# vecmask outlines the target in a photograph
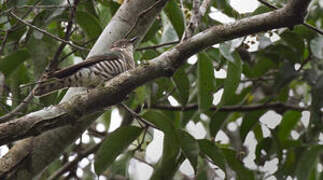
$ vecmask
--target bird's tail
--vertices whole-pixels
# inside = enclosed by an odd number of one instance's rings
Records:
[[[33,92],[34,96],[44,96],[49,94],[60,89],[66,88],[69,86],[62,80],[56,80],[52,81],[46,82],[41,82],[38,86]]]

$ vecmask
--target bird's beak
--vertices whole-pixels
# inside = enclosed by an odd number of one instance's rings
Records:
[[[133,43],[137,40],[137,37],[134,37],[129,40],[132,44]]]

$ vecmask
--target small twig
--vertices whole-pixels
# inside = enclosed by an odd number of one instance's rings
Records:
[[[312,60],[312,58],[310,55],[309,57],[305,59],[302,63],[300,67],[297,71],[300,72],[308,62]]]
[[[25,83],[27,84],[22,84],[18,87],[22,88],[25,88],[30,86],[35,85],[42,83],[46,83],[51,81],[55,81],[55,79],[46,79],[44,80],[40,80],[35,82]],[[41,75],[40,77],[42,77]]]
[[[2,110],[6,112],[9,112],[9,110],[4,103],[0,102],[0,107],[2,107]]]
[[[72,30],[74,18],[78,3],[81,1],[77,0],[74,0],[73,5],[71,5],[69,0],[68,1],[68,3],[70,7],[70,15],[66,29],[65,36],[64,35],[64,40],[68,42],[72,34]],[[60,62],[59,59],[59,57],[63,51],[67,43],[63,42],[62,41],[56,52],[52,60],[49,64],[48,67],[47,72],[55,71]]]
[[[323,31],[316,27],[312,26],[312,25],[305,22],[303,22],[302,25],[322,35],[323,35]],[[259,2],[272,9],[277,9],[279,8],[269,3],[264,0],[258,0]]]
[[[33,89],[24,100],[14,109],[8,113],[0,117],[0,123],[4,123],[7,122],[7,121],[15,116],[24,109],[26,108],[33,98],[34,97],[32,91],[33,93]],[[37,84],[34,88],[34,89],[38,87],[38,86]]]
[[[184,29],[187,29],[186,25],[187,27],[187,22],[185,13],[185,9],[183,0],[180,0],[180,7],[183,15]],[[182,37],[184,37],[183,35]],[[185,31],[184,32],[185,34]],[[183,41],[183,38],[182,39]]]
[[[155,126],[155,125],[144,119],[130,108],[126,105],[124,103],[120,103],[121,106],[126,110],[134,117],[145,124],[146,125],[152,127],[156,129],[161,129]]]
[[[201,5],[199,9],[200,11],[200,17],[198,18],[200,18],[205,15],[209,6],[211,2],[211,0],[204,0]]]
[[[192,37],[192,36],[198,27],[199,25],[199,18],[200,10],[199,12],[200,1],[198,0],[193,0],[192,5],[192,15],[190,20],[187,26],[186,27],[185,31],[182,37],[182,41],[186,40],[188,38]]]
[[[57,179],[72,168],[73,167],[80,161],[87,156],[97,151],[101,144],[102,143],[97,143],[99,144],[96,144],[91,147],[90,147],[84,151],[78,154],[78,155],[75,159],[71,161],[66,163],[49,177],[48,180],[53,180]]]
[[[277,7],[273,5],[272,5],[269,3],[263,0],[258,0],[259,2],[272,9],[277,9]]]
[[[134,155],[135,156],[131,157],[139,161],[140,162],[141,162],[151,167],[151,168],[155,168],[155,166],[154,165],[149,163],[143,159],[139,157]]]
[[[3,55],[4,48],[7,41],[9,32],[7,31],[5,31],[5,34],[3,40],[2,38],[2,42],[0,48],[0,55]]]
[[[276,79],[272,78],[268,78],[258,77],[260,78],[246,79],[240,81],[241,83],[248,82],[264,81],[272,81]]]
[[[60,63],[66,59],[68,57],[77,51],[79,50],[75,49],[73,50],[64,56],[60,59],[59,60],[58,64],[59,63]],[[92,42],[96,39],[91,39],[93,40],[89,40],[82,44],[82,46],[85,46],[91,42]]]
[[[218,107],[214,106],[209,109],[224,112],[234,112],[232,111],[245,112],[258,110],[265,109],[274,109],[272,110],[279,109],[291,110],[300,111],[304,111],[309,109],[309,107],[303,107],[287,104],[285,104],[280,102],[277,102],[273,103],[256,104],[246,105],[240,105],[224,106],[219,109]],[[199,109],[197,104],[189,104],[185,106],[174,106],[166,105],[154,104],[149,106],[145,105],[144,108],[156,109],[174,111],[187,111]]]
[[[135,24],[133,24],[127,33],[126,32],[125,38],[129,38],[128,37],[130,34],[134,29],[137,25],[139,21],[140,18],[147,13],[152,9],[157,6],[161,1],[162,3],[162,0],[159,0],[157,1],[149,7],[143,11],[139,13],[139,14],[136,19]]]
[[[32,9],[29,9],[22,17],[22,19],[25,19],[32,11]],[[37,0],[32,6],[35,6],[41,2],[41,0]]]
[[[31,5],[24,5],[20,6],[17,6],[13,8],[20,9],[26,8],[41,9],[49,9],[64,8],[68,8],[71,6],[65,5],[39,5],[35,6]]]
[[[0,97],[0,99],[7,100],[14,100],[18,101],[21,99],[10,97]],[[31,103],[40,107],[44,107],[45,105],[39,102],[33,102]],[[21,101],[20,102],[20,103],[25,102],[23,103],[28,103],[28,102],[23,100]]]
[[[138,145],[133,151],[134,152],[138,150],[141,151],[142,149],[141,148],[144,142],[145,142],[145,138],[148,130],[148,128],[145,128],[143,136],[141,141]]]
[[[38,31],[43,33],[48,36],[54,39],[65,43],[71,46],[80,50],[84,50],[89,51],[88,49],[77,45],[65,40],[58,37],[48,32],[33,25],[27,22],[20,18],[12,12],[10,10],[9,14],[16,19],[22,23]]]
[[[168,42],[156,45],[144,47],[138,48],[137,47],[136,51],[140,51],[144,50],[155,49],[162,47],[171,45],[179,43],[178,39],[177,41]]]

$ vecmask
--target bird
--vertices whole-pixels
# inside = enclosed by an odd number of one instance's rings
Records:
[[[137,38],[136,37],[129,39],[123,39],[113,42],[109,52],[99,55],[93,56],[88,58],[82,62],[47,74],[45,78],[39,82],[38,86],[33,91],[33,95],[37,97],[41,97],[52,93],[58,90],[67,88],[72,87],[80,87],[93,88],[98,86],[113,78],[119,74],[128,70],[135,68],[135,63],[133,55],[134,48],[134,44]]]

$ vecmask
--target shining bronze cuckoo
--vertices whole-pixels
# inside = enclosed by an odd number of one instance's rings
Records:
[[[60,89],[71,87],[82,87],[93,88],[111,79],[119,74],[135,67],[135,64],[133,56],[135,37],[129,40],[125,39],[119,40],[113,43],[108,53],[101,55],[93,56],[88,58],[82,62],[48,74],[45,80],[40,81],[39,86],[33,92],[35,96],[43,96],[51,93]]]

